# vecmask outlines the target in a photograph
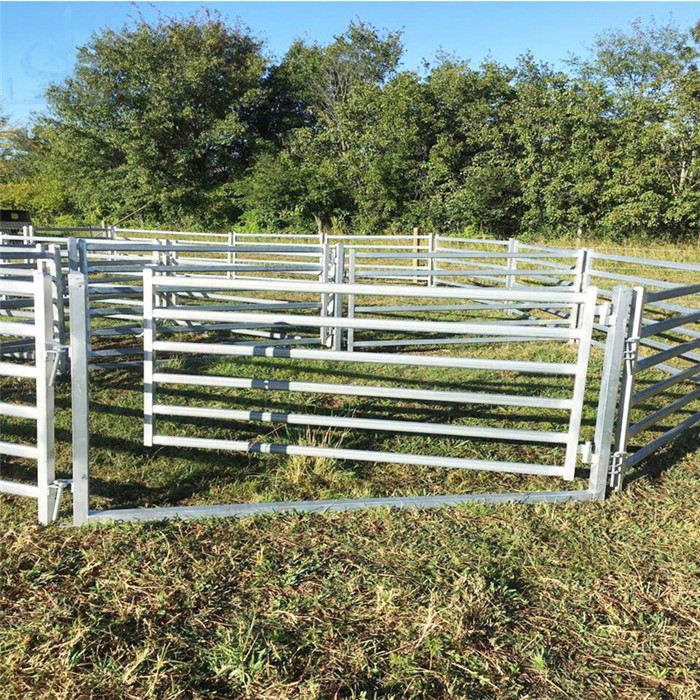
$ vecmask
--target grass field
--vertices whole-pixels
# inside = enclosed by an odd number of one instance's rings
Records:
[[[32,524],[33,504],[5,496],[0,503],[0,698],[25,698],[660,698],[700,698],[700,461],[696,429],[648,462],[640,478],[602,504],[471,506],[420,512],[380,510],[340,515],[265,517],[244,520],[42,529]],[[552,479],[390,465],[350,464],[333,460],[143,448],[140,372],[120,370],[100,374],[93,387],[93,507],[114,507],[581,487]],[[419,388],[453,386],[556,396],[567,387],[566,380],[542,382],[500,374],[380,366],[358,372],[358,367],[306,362],[294,365],[295,379],[408,384]],[[268,425],[252,429],[256,438],[402,451],[520,460],[531,447],[400,435],[357,434]],[[435,405],[426,413],[431,421],[561,429],[562,415],[500,407]],[[427,409],[414,403],[319,395],[300,397],[303,412],[327,412],[342,406],[349,414],[418,419]],[[209,406],[287,409],[289,399],[250,392],[173,388],[164,398]],[[504,345],[468,349],[471,355],[572,361],[574,346]],[[203,368],[208,373],[292,378],[283,362],[256,359],[243,362],[215,361]],[[57,387],[58,470],[67,476],[70,468],[70,387],[65,381]],[[597,387],[593,381],[586,399],[583,436],[590,439],[596,415]],[[228,436],[231,429],[194,420],[178,429],[214,437]],[[31,424],[5,420],[3,429],[31,442]],[[3,400],[18,398],[27,389],[18,381],[2,384]],[[687,386],[655,398],[652,407],[666,404]],[[11,464],[4,473],[22,477],[22,466]],[[595,352],[590,370],[595,377],[602,357]]]

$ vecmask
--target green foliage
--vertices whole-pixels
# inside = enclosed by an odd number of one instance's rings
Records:
[[[47,95],[51,112],[39,119],[33,134],[45,160],[43,168],[65,183],[74,208],[88,218],[118,217],[148,203],[151,218],[175,222],[202,221],[210,224],[234,218],[241,212],[231,194],[231,183],[240,178],[251,163],[259,137],[260,108],[265,96],[261,80],[266,66],[259,43],[240,28],[231,29],[217,19],[193,17],[186,21],[164,20],[153,26],[143,23],[116,32],[109,30],[93,37],[88,45],[79,49],[75,71],[62,84],[50,86]]]
[[[264,56],[262,43],[241,26],[228,27],[217,17],[207,14],[104,31],[79,50],[73,74],[48,90],[49,112],[39,117],[30,135],[2,124],[6,136],[0,169],[5,203],[31,208],[37,219],[114,220],[145,205],[146,220],[164,225],[310,230],[328,228],[373,232],[406,230],[416,225],[439,231],[469,230],[495,236],[590,235],[611,238],[687,239],[697,237],[700,223],[700,24],[690,29],[634,23],[628,32],[613,31],[598,37],[587,60],[573,59],[568,72],[557,71],[527,54],[512,68],[487,60],[476,69],[455,57],[441,56],[420,73],[399,70],[402,32],[381,32],[359,20],[325,45],[296,40],[281,59],[272,62]]]

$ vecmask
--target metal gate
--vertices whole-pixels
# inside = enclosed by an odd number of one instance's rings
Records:
[[[611,475],[611,486],[620,490],[627,472],[645,459],[700,422],[700,410],[689,409],[693,404],[697,409],[700,398],[698,379],[700,372],[700,356],[694,351],[700,348],[700,309],[696,306],[679,305],[679,301],[694,297],[696,304],[700,290],[700,283],[666,288],[652,293],[643,287],[635,287],[625,353],[619,411]],[[651,430],[657,430],[667,417],[675,417],[672,426],[663,428],[661,434],[650,438],[631,452],[630,442]],[[651,412],[645,406],[650,399],[657,396],[667,396],[665,406]],[[661,379],[653,373],[661,370],[670,376]],[[647,378],[639,388],[639,375]],[[659,311],[665,312],[665,317],[659,318]],[[678,414],[689,414],[679,419]]]
[[[4,310],[24,311],[24,316],[0,321],[0,334],[3,338],[0,366],[0,377],[32,381],[35,388],[34,404],[5,401],[0,402],[0,415],[17,420],[32,420],[36,426],[36,445],[6,440],[0,441],[0,455],[36,463],[36,475],[31,482],[5,478],[0,479],[0,492],[36,499],[38,504],[38,521],[45,525],[57,518],[58,496],[63,485],[55,482],[54,453],[54,397],[53,382],[58,366],[61,348],[54,340],[54,322],[51,275],[42,268],[19,280],[0,276],[0,308]],[[22,389],[24,398],[33,392]]]
[[[367,499],[133,509],[91,512],[85,507],[76,522],[103,520],[139,520],[172,517],[185,518],[298,510],[316,511],[343,510],[379,505],[428,507],[466,501],[539,500],[588,500],[601,497],[600,481],[605,482],[608,450],[581,444],[580,432],[593,326],[597,314],[612,324],[608,306],[598,307],[595,287],[582,292],[571,290],[417,288],[390,285],[302,283],[288,280],[233,280],[176,277],[144,270],[144,444],[242,452],[331,457],[349,460],[550,476],[572,481],[579,457],[592,466],[591,486],[586,490]],[[297,359],[417,367],[446,367],[548,377],[570,377],[569,395],[556,397],[474,391],[454,391],[268,379],[159,372],[159,355],[166,353],[180,356],[281,357],[293,365]],[[284,392],[404,398],[419,401],[539,408],[568,414],[566,430],[558,431],[356,417],[166,404],[159,402],[158,387],[168,384],[262,389],[266,392]],[[158,430],[158,417],[206,418],[213,421],[260,422],[432,435],[561,447],[562,461],[505,461],[370,450],[170,435]],[[446,334],[458,339],[466,336],[539,342],[576,343],[575,362],[505,360],[439,355],[417,355],[344,349],[347,330],[382,331],[390,330]],[[343,299],[388,296],[463,302],[465,311],[508,304],[508,308],[579,308],[574,327],[568,321],[554,325],[544,319],[492,321],[424,321],[342,316]],[[336,313],[328,317],[317,313],[281,313],[279,308],[265,312],[251,303],[251,309],[219,310],[211,306],[197,308],[197,304],[158,306],[158,297],[191,292],[209,293],[215,291],[279,294],[284,306],[284,295],[327,294],[336,299]],[[217,342],[159,339],[166,335],[213,325],[225,323],[230,330],[256,327],[290,335],[291,343],[263,344],[234,338]],[[325,328],[334,341],[327,349],[296,347],[307,333],[309,341],[317,341],[319,329]],[[608,400],[617,387],[605,383],[600,395]],[[619,338],[626,315],[620,314],[616,327]],[[612,367],[616,360],[610,353],[605,362]],[[604,438],[604,424],[597,432],[597,438]],[[613,416],[608,409],[605,414],[608,426]]]

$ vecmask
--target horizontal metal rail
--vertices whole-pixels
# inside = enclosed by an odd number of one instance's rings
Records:
[[[153,435],[153,444],[178,447],[189,447],[227,451],[269,454],[280,454],[330,458],[343,460],[375,462],[459,469],[467,469],[494,472],[551,476],[563,476],[564,470],[563,466],[501,461],[496,461],[376,451],[336,448],[327,448],[312,446],[257,442],[220,440],[215,439]]]
[[[696,339],[673,346],[669,346],[664,343],[655,343],[653,344],[645,343],[652,347],[659,347],[666,348],[661,352],[651,356],[642,358],[637,362],[636,371],[638,372],[648,369],[668,360],[678,357],[691,360],[695,359],[700,361],[700,355],[695,355],[689,352],[700,347],[700,339]]]
[[[592,253],[594,259],[635,264],[645,266],[658,267],[671,270],[689,271],[700,272],[700,264],[688,263],[683,263],[672,261],[659,260],[648,258],[642,258],[609,254],[605,254],[594,251]]]
[[[664,332],[676,328],[700,321],[700,310],[684,316],[676,317],[654,322],[646,326],[641,329],[640,337],[647,338]]]
[[[475,438],[556,444],[567,444],[568,433],[547,431],[499,428],[415,421],[359,418],[329,415],[302,414],[274,411],[260,411],[153,404],[153,415],[208,418],[223,420],[268,422],[323,427],[355,428],[364,430],[400,432],[441,435],[468,438]]]
[[[453,391],[410,389],[399,387],[391,387],[262,379],[239,378],[208,375],[188,375],[165,373],[154,373],[153,381],[163,384],[176,384],[227,388],[256,389],[268,391],[282,391],[361,396],[377,398],[405,399],[432,402],[441,402],[531,407],[568,410],[573,407],[572,399],[530,396]]]
[[[527,302],[531,301],[543,303],[543,290],[517,290],[481,288],[470,289],[467,294],[462,290],[391,285],[313,283],[294,280],[262,280],[244,279],[228,280],[221,278],[191,277],[177,278],[158,275],[153,275],[154,285],[162,292],[185,291],[189,289],[211,289],[241,291],[283,291],[291,293],[330,293],[375,296],[456,299],[462,299]],[[553,302],[576,303],[586,302],[586,293],[564,290],[552,290],[546,289],[546,299]]]
[[[647,305],[649,305],[653,302],[656,302],[671,298],[678,298],[696,294],[700,294],[700,284],[691,284],[693,285],[678,286],[665,290],[647,293]]]
[[[452,322],[430,321],[407,321],[388,319],[319,317],[285,314],[272,314],[222,311],[223,312],[202,311],[188,307],[154,308],[153,318],[189,321],[237,321],[243,323],[265,324],[271,327],[287,326],[316,328],[325,327],[364,329],[384,331],[435,332],[484,335],[497,334],[504,336],[523,337],[538,336],[543,339],[552,339],[567,340],[580,338],[582,332],[577,329],[563,329],[531,325],[525,326],[515,325],[519,322]]]
[[[0,415],[2,415],[19,418],[24,418],[36,420],[38,417],[38,410],[36,406],[11,403],[4,402],[0,402]]]
[[[4,321],[0,321],[0,334],[12,336],[35,337],[36,331],[33,323],[29,324],[21,322]]]
[[[695,426],[700,420],[700,411],[694,414],[643,447],[639,449],[625,459],[624,465],[628,470],[659,450],[667,444]]]
[[[506,360],[497,360],[474,358],[378,353],[363,352],[359,353],[344,351],[275,348],[238,347],[218,344],[158,341],[154,341],[154,350],[177,353],[199,353],[203,354],[314,360],[324,361],[434,367],[444,367],[552,375],[576,375],[576,363],[564,363]]]
[[[483,504],[526,503],[549,503],[583,501],[592,500],[593,496],[589,490],[553,491],[512,493],[474,494],[350,499],[215,505],[120,509],[104,511],[92,511],[88,517],[88,522],[141,522],[175,519],[185,520],[218,517],[251,517],[259,515],[308,513],[326,514],[375,508],[416,509],[440,508],[471,503]]]
[[[700,373],[700,363],[679,371],[674,375],[656,383],[645,389],[634,394],[632,398],[632,405],[633,407],[644,403],[654,396],[678,384],[678,383],[692,379],[695,375]]]
[[[38,499],[39,497],[39,489],[37,485],[21,483],[8,480],[0,480],[0,493],[5,493],[13,495]]]
[[[495,275],[492,271],[481,270],[451,269],[441,269],[437,270],[421,270],[419,275],[434,277],[456,276],[461,277],[486,277]],[[546,270],[536,269],[518,269],[514,270],[506,270],[498,273],[499,276],[512,277],[526,276],[529,277],[541,277],[552,278],[552,273]],[[414,272],[400,269],[394,270],[387,267],[387,271],[381,273],[358,270],[357,276],[366,278],[377,277],[382,277],[388,274],[397,277],[415,276]],[[561,270],[560,274],[575,275],[577,271],[571,270]]]
[[[631,437],[653,426],[664,418],[678,411],[688,404],[700,398],[700,387],[696,389],[642,419],[628,428],[628,435]]]

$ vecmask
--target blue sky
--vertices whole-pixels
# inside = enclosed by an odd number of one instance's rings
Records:
[[[570,53],[585,54],[597,33],[609,28],[625,28],[636,18],[664,21],[671,19],[685,29],[700,19],[700,4],[693,2],[165,2],[150,3],[108,2],[0,2],[0,104],[13,121],[27,121],[32,113],[44,107],[43,92],[49,83],[61,80],[74,66],[76,47],[87,42],[92,34],[105,27],[118,28],[140,12],[147,20],[156,17],[156,6],[163,14],[179,16],[188,14],[203,6],[216,9],[233,22],[239,17],[260,37],[266,39],[269,52],[281,55],[295,38],[326,41],[343,31],[351,19],[359,17],[381,28],[404,28],[404,69],[417,69],[423,58],[432,58],[439,48],[478,64],[489,52],[497,61],[512,64],[518,55],[530,49],[537,58],[561,67]]]

